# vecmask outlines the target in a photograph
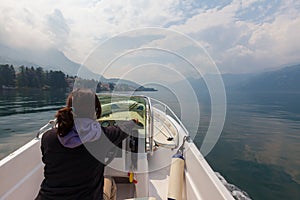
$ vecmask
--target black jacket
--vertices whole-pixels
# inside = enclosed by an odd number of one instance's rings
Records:
[[[118,127],[112,126],[106,128],[102,127],[103,133],[99,140],[81,145],[75,148],[67,148],[62,145],[58,139],[56,133],[57,129],[52,129],[43,134],[41,144],[42,160],[45,165],[44,170],[44,178],[39,192],[35,200],[77,200],[101,200],[103,195],[103,186],[104,180],[103,175],[105,166],[103,163],[104,157],[109,150],[111,150],[114,145],[118,145],[125,137],[129,136]]]

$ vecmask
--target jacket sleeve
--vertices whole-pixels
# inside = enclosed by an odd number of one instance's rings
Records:
[[[130,121],[124,122],[117,122],[117,126],[102,127],[102,129],[107,138],[114,144],[117,145],[130,135],[131,135],[132,130],[135,125],[135,124],[131,119]]]

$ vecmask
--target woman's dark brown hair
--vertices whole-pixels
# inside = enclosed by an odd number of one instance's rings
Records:
[[[77,89],[70,93],[67,99],[66,103],[66,107],[62,108],[59,110],[57,112],[55,116],[56,117],[56,121],[57,129],[58,129],[57,134],[61,137],[63,137],[69,133],[74,125],[74,118],[73,113],[74,115],[73,100],[74,94],[83,93],[87,91],[82,89]],[[101,114],[101,105],[99,100],[96,94],[95,95],[95,109],[96,117],[99,118],[100,118]]]

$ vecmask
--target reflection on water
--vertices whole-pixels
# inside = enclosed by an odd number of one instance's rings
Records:
[[[206,158],[215,171],[219,171],[230,182],[236,185],[247,192],[253,199],[263,200],[270,199],[274,200],[291,199],[300,200],[300,104],[300,93],[292,92],[247,93],[245,92],[227,92],[227,111],[225,124],[220,139],[212,151]],[[194,139],[195,144],[200,148],[201,146],[210,121],[210,102],[208,96],[198,95],[201,115],[199,124],[198,133]],[[189,102],[179,102],[171,93],[159,91],[156,93],[149,93],[149,95],[160,99],[164,96],[163,101],[170,104],[173,109],[177,109],[176,113],[180,115],[178,108],[183,103]],[[192,127],[186,121],[185,123],[189,131]]]
[[[300,94],[294,93],[271,93],[267,94],[261,93],[256,94],[228,93],[228,107],[226,120],[222,135],[220,139],[212,152],[208,155],[207,159],[214,169],[221,172],[227,179],[245,190],[255,199],[300,199],[300,111],[299,106]]]
[[[30,90],[20,91],[11,90],[7,91],[0,91],[0,142],[0,159],[4,157],[29,141],[34,138],[35,134],[40,127],[45,124],[51,119],[53,119],[57,109],[61,108],[65,103],[66,95],[64,91],[50,91]]]
[[[50,91],[31,90],[18,91],[12,90],[8,90],[0,91],[1,94],[0,99],[0,116],[4,116],[17,114],[28,113],[33,113],[47,111],[56,109],[60,106],[63,105],[66,97],[65,91],[60,90]]]
[[[214,170],[218,171],[230,182],[238,186],[245,191],[254,199],[262,200],[269,199],[275,200],[284,199],[300,199],[300,104],[300,93],[255,93],[232,92],[227,93],[228,103],[226,120],[221,137],[213,150],[206,158]],[[66,95],[64,92],[36,91],[26,91],[22,92],[10,91],[1,92],[0,103],[0,159],[15,149],[33,138],[36,130],[53,118],[56,110],[65,104]],[[208,98],[202,96],[199,101],[201,115],[198,132],[194,140],[197,146],[200,147],[209,123],[210,117],[210,107]],[[164,91],[163,93],[161,89],[157,92],[148,92],[143,94],[157,98],[166,103],[180,116],[182,103],[189,104],[193,109],[194,105],[189,102],[179,102],[177,97],[172,92]],[[197,128],[193,122],[193,119],[187,119],[185,124],[189,130]]]

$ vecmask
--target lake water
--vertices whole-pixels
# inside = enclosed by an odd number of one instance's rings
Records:
[[[300,93],[294,92],[261,93],[227,92],[227,98],[228,102],[226,120],[222,134],[218,142],[206,158],[214,170],[220,172],[227,180],[227,181],[236,185],[247,192],[254,199],[264,200],[267,199],[277,200],[288,199],[300,199],[300,97]],[[63,106],[65,102],[66,93],[62,91],[37,91],[31,90],[22,92],[12,91],[0,91],[0,159],[12,152],[33,138],[39,128],[50,120],[54,118],[56,110]],[[203,137],[202,133],[206,131],[209,120],[209,101],[205,98],[199,101],[201,112],[201,119],[199,125],[199,129],[194,141],[199,148],[201,146]],[[179,104],[172,95],[164,93],[163,97],[159,92],[149,92],[147,95],[158,98],[165,102],[179,114],[178,108]]]

